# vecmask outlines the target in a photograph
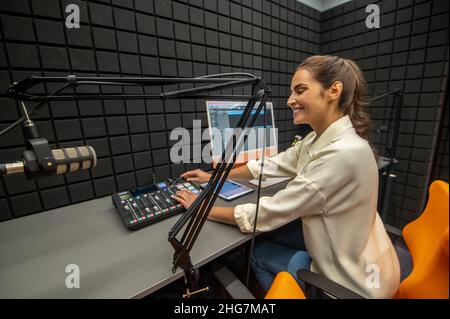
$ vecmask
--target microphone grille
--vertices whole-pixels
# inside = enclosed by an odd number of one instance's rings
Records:
[[[57,174],[77,171],[81,169],[88,169],[91,167],[95,167],[97,163],[97,159],[95,151],[91,146],[82,146],[78,147],[74,147],[57,149],[51,150],[57,166]]]

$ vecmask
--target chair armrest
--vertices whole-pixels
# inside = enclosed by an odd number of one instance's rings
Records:
[[[325,277],[311,271],[303,269],[299,269],[297,272],[298,279],[304,282],[306,286],[310,285],[329,295],[338,299],[365,299],[362,296],[354,292],[349,289],[338,284],[330,280]]]
[[[255,299],[255,298],[245,285],[241,282],[229,268],[225,266],[221,266],[219,269],[214,272],[214,275],[225,289],[232,299]]]

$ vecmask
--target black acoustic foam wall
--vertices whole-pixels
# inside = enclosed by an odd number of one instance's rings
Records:
[[[261,0],[121,1],[16,0],[0,3],[0,86],[4,92],[10,83],[32,74],[45,75],[66,75],[69,71],[79,75],[143,76],[194,76],[219,72],[242,71],[260,75],[271,86],[279,137],[280,150],[287,148],[295,134],[305,135],[309,128],[293,126],[291,111],[285,106],[292,72],[305,57],[319,53],[337,54],[355,60],[363,69],[372,97],[398,87],[405,91],[397,155],[399,159],[391,200],[389,223],[400,227],[417,216],[426,200],[428,178],[448,180],[448,106],[443,113],[445,81],[448,71],[448,1],[414,0],[353,1],[321,13],[292,0],[276,1]],[[56,147],[89,144],[94,146],[99,156],[99,163],[95,169],[81,173],[28,182],[23,176],[9,176],[0,180],[0,221],[111,194],[116,191],[151,182],[153,169],[158,178],[177,176],[184,170],[198,167],[209,168],[204,164],[172,164],[169,159],[169,148],[175,142],[168,139],[171,129],[181,126],[192,129],[192,119],[201,119],[203,128],[207,126],[204,101],[109,101],[53,102],[35,117],[43,134]],[[23,139],[19,129],[0,140],[0,162],[18,160],[23,149]],[[0,129],[19,118],[17,104],[5,98],[0,89]],[[369,31],[365,25],[365,6],[372,2],[381,7],[381,29]],[[81,10],[81,29],[64,28],[65,8],[70,3],[78,4]],[[370,106],[375,125],[381,124],[386,116],[388,101],[381,101]],[[374,134],[373,143],[382,152],[387,137]],[[237,88],[233,93],[243,93]],[[53,87],[40,88],[49,91]]]
[[[0,129],[19,118],[17,103],[6,98],[4,92],[11,83],[31,75],[65,75],[70,72],[82,76],[196,76],[213,73],[242,71],[260,75],[271,86],[279,137],[280,151],[289,146],[294,136],[306,132],[307,128],[300,129],[292,124],[292,116],[286,105],[291,73],[302,59],[319,51],[320,27],[320,13],[295,1],[227,0],[153,1],[149,0],[93,1],[67,0],[17,0],[0,2]],[[172,164],[169,159],[169,151],[174,142],[169,140],[169,132],[176,127],[192,128],[192,119],[201,119],[203,128],[207,127],[204,101],[106,101],[52,102],[34,117],[42,133],[55,148],[88,144],[95,148],[99,157],[97,168],[79,173],[28,182],[21,174],[8,176],[0,179],[0,221],[103,196],[122,190],[152,182],[153,168],[158,179],[179,176],[184,170],[198,167],[209,168],[202,164]],[[0,162],[19,160],[25,143],[18,128],[0,140]],[[66,6],[72,2],[80,7],[81,26],[78,30],[65,28]],[[40,92],[53,90],[51,86],[39,87]],[[103,87],[90,89],[93,92],[112,89]],[[243,93],[241,89],[234,89],[235,94]],[[142,89],[132,90],[138,94]],[[126,89],[119,88],[116,93]]]
[[[448,181],[448,109],[442,112],[446,105],[444,101],[448,71],[448,1],[398,0],[385,1],[353,1],[327,11],[321,14],[321,49],[323,53],[334,54],[353,59],[360,65],[368,82],[371,96],[376,96],[399,87],[404,93],[396,156],[399,161],[395,171],[397,177],[394,182],[390,202],[388,223],[401,227],[418,216],[423,209],[427,199],[429,176],[434,171],[432,179],[442,179]],[[364,22],[367,14],[363,8],[370,3],[376,3],[381,8],[380,29],[367,29]],[[388,117],[390,109],[386,108],[392,101],[381,100],[371,105],[371,114],[376,128]],[[383,153],[387,137],[380,134],[373,134],[373,144]],[[441,119],[445,122],[440,134],[438,129]]]

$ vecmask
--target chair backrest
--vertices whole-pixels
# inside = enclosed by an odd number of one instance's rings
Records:
[[[294,277],[288,272],[283,271],[278,273],[264,299],[304,299],[306,298],[301,288],[298,284]]]
[[[403,230],[403,236],[410,252],[413,262],[413,269],[410,275],[403,280],[395,297],[398,298],[449,298],[449,200],[449,185],[442,181],[434,181],[429,188],[429,198],[425,209],[419,218],[408,224]]]

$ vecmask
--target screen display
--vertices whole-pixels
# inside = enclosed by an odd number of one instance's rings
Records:
[[[212,148],[214,156],[220,156],[228,143],[241,116],[246,106],[247,102],[232,102],[220,101],[218,102],[209,102],[207,106],[210,125],[210,129]],[[262,149],[265,141],[266,147],[273,147],[277,146],[276,133],[273,121],[273,106],[271,102],[267,102],[267,115],[264,109],[262,109],[255,121],[253,128],[249,130],[249,135],[247,140],[240,151],[253,151],[258,149]],[[257,106],[253,109],[251,114],[255,114]],[[267,129],[263,129],[266,122]]]
[[[238,184],[237,184],[227,181],[223,186],[221,191],[220,194],[226,197],[230,197],[242,193],[240,192],[246,191],[249,189],[247,188],[242,186]]]
[[[221,197],[228,200],[236,198],[251,192],[253,192],[253,188],[247,187],[231,181],[226,181],[223,186],[221,191],[219,195]],[[204,188],[208,185],[205,183],[200,186]]]

